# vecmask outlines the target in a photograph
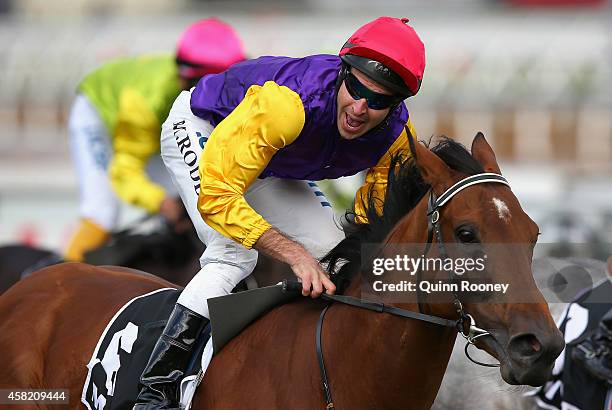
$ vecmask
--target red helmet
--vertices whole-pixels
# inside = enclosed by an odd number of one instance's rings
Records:
[[[358,29],[343,46],[339,54],[345,63],[358,69],[375,81],[406,97],[414,95],[418,92],[421,84],[425,67],[425,52],[424,45],[413,28],[407,24],[408,19],[404,18],[380,17]]]
[[[217,73],[224,71],[231,65],[246,59],[242,43],[238,36],[231,26],[215,18],[209,18],[191,24],[182,34],[177,44],[176,59],[179,69],[179,74],[186,78],[198,78],[206,74]]]

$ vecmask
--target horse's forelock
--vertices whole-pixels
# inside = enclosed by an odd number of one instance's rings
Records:
[[[473,175],[484,172],[484,168],[471,154],[463,145],[443,135],[441,139],[435,147],[430,149],[439,156],[451,169],[467,175]]]

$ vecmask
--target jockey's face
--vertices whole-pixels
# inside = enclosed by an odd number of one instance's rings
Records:
[[[193,87],[195,87],[200,78],[201,77],[194,78],[190,78],[182,76],[179,76],[179,84],[181,88],[181,90],[188,91]]]
[[[365,98],[355,100],[347,90],[345,79],[339,88],[337,99],[337,124],[338,130],[342,138],[350,140],[361,136],[381,123],[385,118],[389,112],[390,108],[378,109],[369,108]],[[392,95],[392,92],[385,87],[374,81],[355,68],[351,68],[351,72],[361,84],[373,91],[381,94]]]

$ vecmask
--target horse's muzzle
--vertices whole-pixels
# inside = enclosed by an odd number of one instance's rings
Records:
[[[506,363],[502,363],[501,373],[504,380],[510,384],[530,385],[535,387],[543,385],[550,378],[555,360],[563,350],[565,345],[561,332],[556,328],[547,333],[542,332],[534,333],[522,333],[513,335],[510,339],[507,346],[507,352]]]

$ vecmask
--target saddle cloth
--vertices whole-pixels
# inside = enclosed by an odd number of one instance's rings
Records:
[[[102,334],[87,366],[88,371],[81,398],[82,403],[90,410],[131,409],[138,393],[138,382],[154,346],[164,327],[180,293],[177,289],[165,288],[132,299],[121,308],[111,320]],[[194,381],[201,368],[201,361],[203,346],[199,346],[190,366],[185,380]],[[209,327],[202,335],[200,341],[207,340],[210,333]]]
[[[82,392],[81,402],[90,410],[131,409],[138,393],[138,382],[156,342],[164,328],[181,291],[171,288],[164,288],[136,297],[125,304],[109,322],[102,334],[87,366],[88,372]],[[214,352],[220,351],[223,346],[259,317],[276,306],[294,299],[296,295],[283,292],[282,286],[278,285],[251,290],[214,298],[208,300],[214,337],[210,338],[211,324],[202,332],[199,341],[180,387],[182,408],[189,408],[196,388],[211,360]]]

